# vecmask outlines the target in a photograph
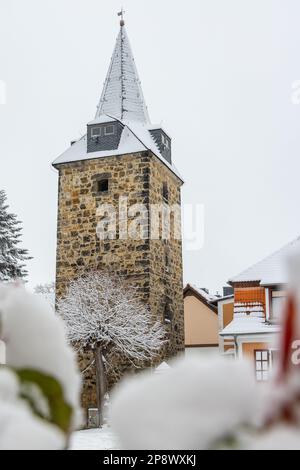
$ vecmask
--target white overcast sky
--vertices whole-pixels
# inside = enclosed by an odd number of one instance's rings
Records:
[[[300,198],[300,107],[291,103],[292,83],[300,78],[300,2],[296,0],[136,0],[122,0],[126,13],[126,24],[152,122],[162,122],[173,138],[173,160],[186,181],[183,191],[183,202],[205,204],[205,240],[202,250],[190,252],[184,251],[184,280],[218,290],[229,278],[300,234],[299,202]],[[0,0],[0,79],[7,83],[7,104],[0,106],[0,187],[6,190],[11,208],[24,223],[24,243],[34,258],[28,265],[30,286],[53,280],[55,271],[57,174],[50,164],[70,143],[85,132],[85,124],[93,118],[118,31],[117,12],[122,4],[119,0]]]

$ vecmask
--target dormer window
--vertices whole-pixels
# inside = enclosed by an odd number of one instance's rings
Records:
[[[104,127],[104,135],[113,135],[114,133],[114,125],[108,125]]]
[[[101,127],[94,127],[93,129],[92,127],[91,133],[92,137],[100,137],[101,135]]]
[[[149,131],[153,139],[157,145],[162,156],[170,163],[171,163],[171,140],[165,132],[160,128],[152,128],[154,129],[149,129]]]
[[[115,126],[113,125],[107,125],[105,126],[101,126],[93,127],[91,130],[91,134],[92,138],[97,138],[103,136],[105,136],[114,135],[115,131]]]
[[[122,133],[124,128],[123,124],[117,121],[110,121],[106,122],[93,122],[88,124],[87,131],[87,152],[93,152],[110,150],[114,150],[118,148]]]
[[[167,149],[171,148],[170,147],[169,140],[163,133],[161,137],[162,139],[162,145]]]

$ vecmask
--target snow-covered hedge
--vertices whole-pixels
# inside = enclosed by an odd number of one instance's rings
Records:
[[[80,376],[77,368],[75,356],[70,346],[66,343],[64,324],[54,313],[52,308],[42,299],[35,295],[28,293],[22,285],[15,284],[0,286],[0,338],[6,344],[6,364],[0,367],[0,449],[61,449],[66,447],[70,433],[80,424]]]
[[[112,398],[111,415],[111,423],[124,449],[171,449],[175,450],[188,449],[300,449],[300,423],[279,421],[270,426],[265,423],[266,414],[271,405],[272,413],[276,412],[276,406],[273,399],[274,384],[256,384],[252,365],[245,361],[237,361],[220,357],[214,358],[209,357],[194,359],[188,359],[173,363],[171,367],[160,374],[146,373],[125,380],[116,390]]]

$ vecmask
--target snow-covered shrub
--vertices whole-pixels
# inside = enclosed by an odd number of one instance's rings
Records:
[[[0,285],[0,338],[6,343],[6,365],[0,368],[0,448],[10,447],[19,448],[65,448],[70,432],[80,424],[80,410],[79,406],[80,390],[80,376],[78,372],[74,353],[67,343],[65,337],[64,324],[54,313],[50,306],[42,299],[26,291],[22,285]],[[14,443],[9,440],[9,435],[16,436]],[[28,434],[28,429],[32,429],[32,438]]]
[[[267,385],[255,382],[252,366],[249,362],[207,357],[205,358],[183,360],[174,364],[162,374],[145,373],[136,377],[126,379],[116,388],[112,398],[111,413],[111,423],[124,449],[175,449],[266,449],[275,450],[300,449],[300,425],[295,421],[291,423],[285,420],[277,421],[272,425],[264,422],[267,410],[273,409],[275,416],[278,409],[278,401],[274,400],[274,388],[271,384]],[[289,403],[291,395],[287,394],[285,402]]]
[[[36,416],[27,402],[21,398],[21,384],[16,373],[6,367],[0,368],[0,450],[26,450],[30,449],[39,450],[61,449],[65,447],[66,443],[66,436],[58,427]]]
[[[253,435],[248,437],[245,443],[245,447],[250,450],[300,450],[300,430],[294,427],[282,424],[281,425],[277,425],[271,428],[267,432],[251,434]]]
[[[248,362],[231,361],[223,358],[207,358],[203,359],[185,359],[175,364],[163,374],[152,374],[146,373],[142,376],[127,379],[115,392],[112,403],[112,410],[111,414],[112,426],[119,436],[125,449],[205,449],[217,446],[219,441],[236,439],[239,431],[250,423],[254,423],[255,419],[259,413],[262,397],[260,391],[255,382],[254,375]]]

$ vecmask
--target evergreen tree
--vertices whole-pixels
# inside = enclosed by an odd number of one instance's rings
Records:
[[[24,261],[31,259],[28,255],[28,250],[21,248],[18,246],[20,242],[22,227],[21,229],[20,224],[15,215],[8,212],[8,206],[6,203],[6,194],[2,189],[0,192],[0,281],[7,281],[19,278],[24,278],[27,276],[27,272],[25,268]]]

